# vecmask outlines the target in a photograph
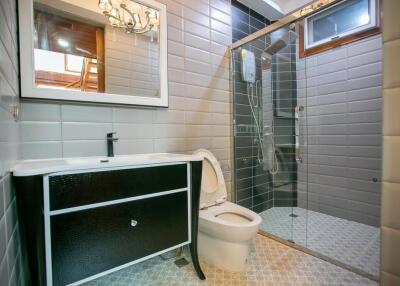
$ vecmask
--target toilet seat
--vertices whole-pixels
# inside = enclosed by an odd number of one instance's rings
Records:
[[[193,154],[203,157],[203,163],[201,187],[200,204],[200,209],[202,209],[216,205],[225,202],[227,198],[227,194],[225,181],[223,175],[220,165],[218,161],[215,157],[210,151],[203,149],[197,149]]]
[[[255,235],[262,220],[259,215],[248,209],[233,203],[227,201],[222,204],[210,207],[199,211],[199,229],[203,232],[211,236],[216,237],[225,241],[236,242],[246,241]],[[235,221],[224,219],[220,215],[229,213],[235,216],[240,216],[246,219],[246,221]]]
[[[236,204],[227,201],[222,204],[205,209],[200,212],[200,217],[207,220],[211,222],[215,222],[217,224],[222,224],[237,227],[257,225],[259,222],[257,219],[259,216],[252,211],[246,208],[240,206]],[[235,216],[239,216],[247,221],[234,221],[226,219],[220,217],[224,214],[232,214]]]

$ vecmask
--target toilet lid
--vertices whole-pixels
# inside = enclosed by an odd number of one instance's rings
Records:
[[[201,184],[200,207],[201,209],[207,207],[212,206],[216,204],[222,203],[226,201],[227,195],[226,187],[222,171],[219,163],[215,157],[210,151],[203,149],[199,149],[192,154],[196,155],[204,157],[203,158],[202,179]]]

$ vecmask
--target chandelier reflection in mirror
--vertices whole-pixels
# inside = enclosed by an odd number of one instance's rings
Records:
[[[126,33],[144,34],[152,30],[157,31],[159,23],[159,13],[157,10],[135,2],[131,0],[99,0],[98,6],[102,13],[107,17],[110,24],[114,27],[123,28]]]

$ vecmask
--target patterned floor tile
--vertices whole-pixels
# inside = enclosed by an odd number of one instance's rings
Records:
[[[378,277],[379,273],[379,263],[380,233],[379,228],[343,219],[320,213],[299,208],[281,207],[275,207],[265,211],[260,214],[263,219],[260,229],[264,231],[275,235],[282,238],[292,240],[296,243],[322,254],[354,267]],[[298,216],[294,218],[290,216],[292,212]]]
[[[324,261],[299,251],[258,234],[252,243],[246,271],[242,273],[225,271],[209,265],[205,261],[201,261],[202,268],[207,278],[204,282],[198,279],[191,264],[178,268],[172,260],[165,260],[157,257],[89,282],[86,286],[184,286],[299,286],[337,286],[341,285],[346,286],[377,286],[377,283]],[[183,255],[189,260],[189,256],[186,250]]]

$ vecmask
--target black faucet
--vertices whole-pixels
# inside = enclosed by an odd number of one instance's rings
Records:
[[[111,133],[107,133],[107,156],[110,157],[114,157],[114,142],[119,140],[118,139],[113,137],[116,132],[109,132]]]

